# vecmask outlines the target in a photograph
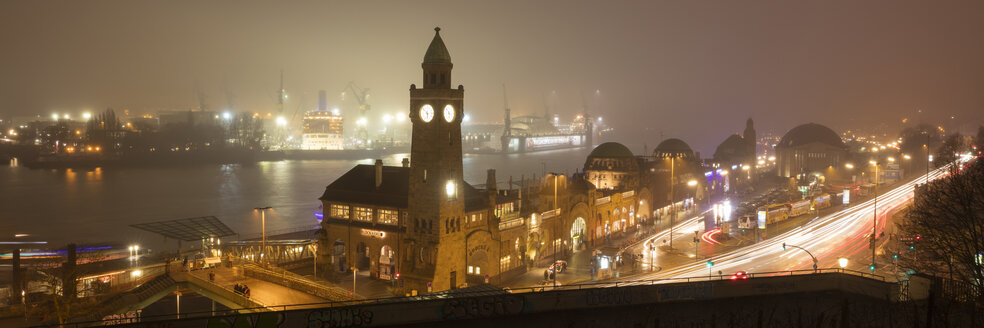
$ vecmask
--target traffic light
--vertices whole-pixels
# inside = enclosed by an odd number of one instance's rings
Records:
[[[909,245],[909,249],[912,250],[914,250],[914,245]]]
[[[711,268],[713,266],[713,262],[709,260],[706,262],[706,266],[709,268]]]
[[[875,271],[876,267],[877,266],[873,264],[869,266],[869,268],[871,271]]]
[[[786,244],[784,241],[782,244],[782,249],[785,250],[786,250]]]
[[[901,252],[898,253],[894,254],[893,255],[893,259],[898,259],[900,255]]]

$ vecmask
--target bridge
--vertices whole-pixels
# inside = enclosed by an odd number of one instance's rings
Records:
[[[735,326],[760,327],[787,326],[853,326],[863,323],[873,326],[898,326],[925,319],[925,302],[913,299],[914,294],[924,299],[927,293],[918,282],[912,285],[889,282],[878,276],[840,269],[821,269],[818,273],[813,270],[752,274],[750,279],[731,279],[728,275],[656,280],[504,290],[487,285],[420,296],[289,305],[250,312],[244,308],[240,313],[215,315],[201,314],[178,319],[144,317],[138,322],[124,322],[119,326],[136,327],[184,326],[191,327],[326,327],[413,326],[429,327],[494,326],[538,327],[547,326],[587,327],[602,326],[675,327],[682,326],[720,327]],[[951,326],[970,325],[971,319],[957,316],[950,321]],[[81,326],[105,323],[78,323]]]

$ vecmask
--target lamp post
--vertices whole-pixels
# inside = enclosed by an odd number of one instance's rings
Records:
[[[554,225],[552,236],[555,240],[551,240],[553,253],[553,262],[551,265],[553,268],[553,287],[556,288],[557,286],[557,277],[559,273],[558,267],[556,266],[557,260],[557,256],[558,246],[556,242],[556,238],[559,234],[559,230],[556,226],[556,223],[559,218],[559,213],[553,214],[558,217],[554,219],[555,224]],[[550,171],[549,175],[553,176],[554,184],[553,206],[553,210],[555,211],[559,210],[558,205],[558,183],[557,178],[562,174],[551,172]]]
[[[261,224],[262,228],[261,233],[262,237],[261,246],[260,257],[261,263],[264,259],[265,247],[266,242],[265,223],[265,211],[273,208],[269,206],[264,207],[258,207],[253,209],[260,211],[261,215]]]
[[[791,247],[803,250],[805,252],[810,256],[813,262],[813,266],[815,273],[818,271],[818,259],[810,252],[804,248],[799,246],[787,244],[788,243],[783,242],[782,245],[783,250],[786,250],[787,247]]]
[[[356,290],[356,275],[358,271],[358,268],[356,267],[351,267],[351,269],[353,273],[353,278],[352,282],[353,284],[352,291],[350,296],[354,298],[356,294],[355,292]]]
[[[874,191],[875,193],[873,203],[874,204],[873,211],[874,214],[873,219],[873,228],[872,233],[870,239],[870,245],[872,252],[871,265],[870,267],[873,272],[876,267],[875,260],[876,245],[875,247],[877,228],[877,208],[878,186],[878,170],[879,162],[873,161],[869,161],[869,165],[870,164],[874,166],[874,180],[875,186]]]
[[[845,269],[848,264],[848,259],[844,257],[842,257],[838,259],[838,265],[839,265],[841,269]]]

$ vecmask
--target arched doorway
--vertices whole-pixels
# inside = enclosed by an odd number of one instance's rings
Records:
[[[528,239],[528,245],[526,249],[527,258],[529,262],[535,263],[536,260],[538,260],[541,254],[540,250],[542,245],[541,238],[539,234],[534,232],[529,235]]]
[[[359,243],[356,249],[356,254],[354,262],[360,270],[368,269],[370,266],[370,259],[369,252],[368,248],[364,242],[359,242]]]
[[[586,223],[583,217],[577,217],[574,221],[572,225],[570,233],[571,243],[571,250],[576,251],[582,247],[586,230]]]
[[[345,247],[345,243],[340,239],[336,239],[332,245],[330,252],[331,256],[331,263],[334,268],[339,272],[345,272],[347,269],[346,264]]]
[[[393,251],[391,246],[386,245],[381,248],[378,263],[378,269],[379,279],[391,280],[395,271],[395,263],[396,255]]]
[[[613,212],[612,214],[613,228],[612,232],[619,232],[623,231],[624,227],[624,219],[622,218],[622,214],[623,212],[618,208],[616,208]]]

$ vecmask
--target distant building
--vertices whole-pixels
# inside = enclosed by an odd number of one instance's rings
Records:
[[[588,156],[584,164],[584,168],[585,179],[590,182],[596,187],[600,189],[636,189],[639,185],[640,167],[638,161],[628,148],[621,144],[613,142],[606,142],[596,147]]]
[[[729,170],[729,185],[738,185],[747,182],[751,182],[756,174],[757,161],[756,150],[756,135],[752,119],[750,117],[746,122],[746,127],[742,135],[733,134],[726,138],[716,149],[713,155],[711,166],[725,170]]]
[[[847,158],[847,147],[836,132],[825,126],[813,123],[808,123],[793,128],[782,137],[776,146],[777,164],[777,174],[782,177],[796,177],[802,174],[807,174],[815,172],[822,172],[830,168],[838,168]]]
[[[344,148],[343,125],[343,117],[339,114],[325,110],[307,111],[303,117],[302,136],[302,144],[301,148],[307,150],[340,150]]]

